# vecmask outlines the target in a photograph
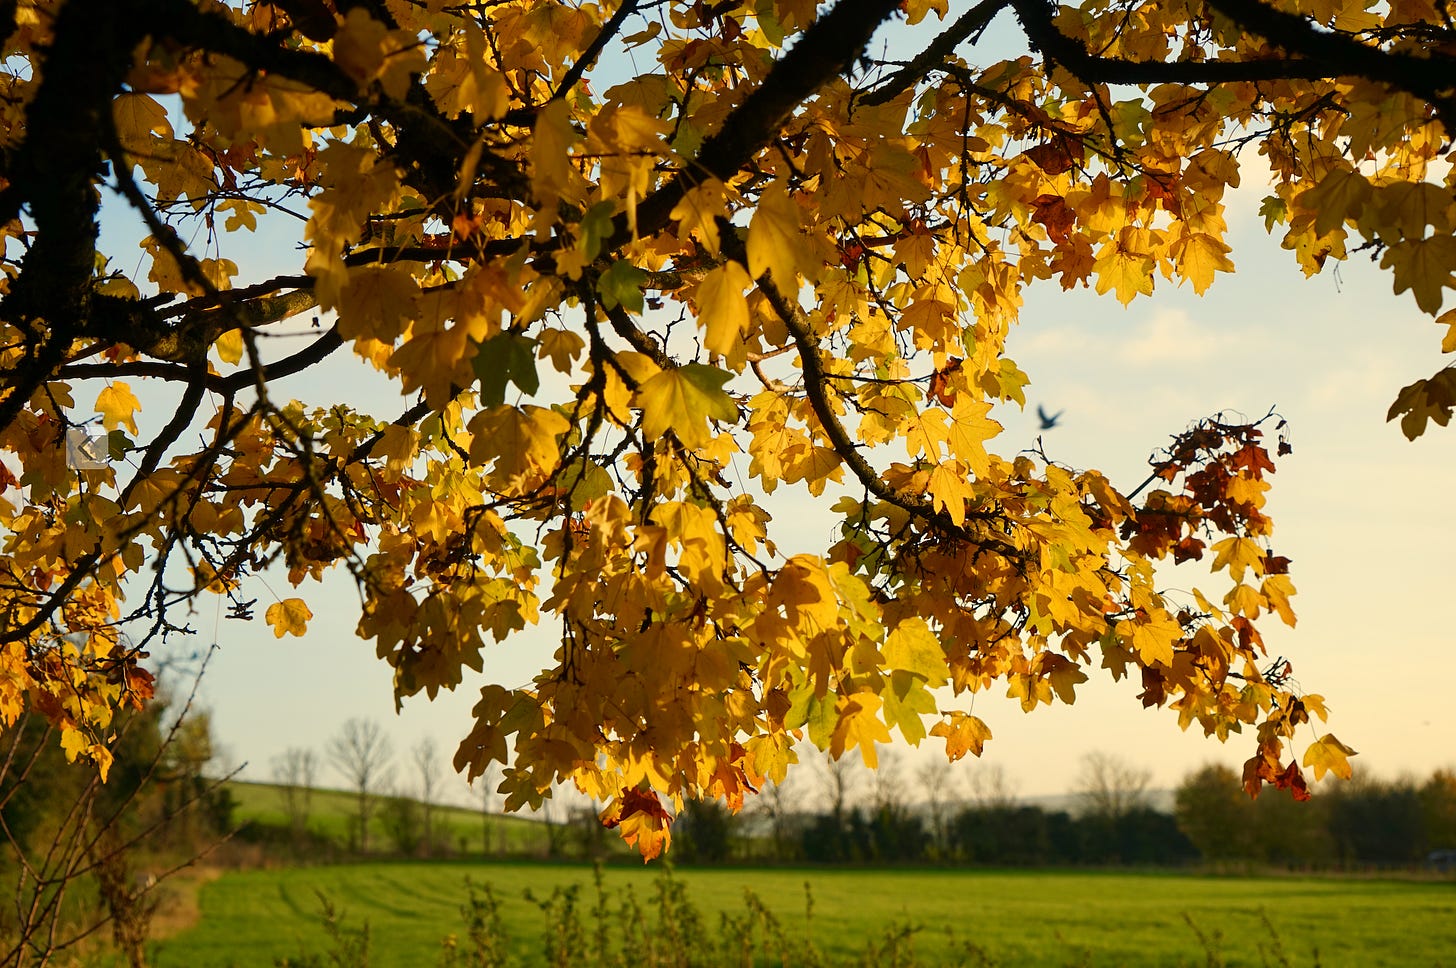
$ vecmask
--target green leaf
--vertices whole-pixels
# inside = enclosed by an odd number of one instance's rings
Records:
[[[644,308],[644,298],[642,288],[647,278],[646,273],[624,260],[618,260],[598,280],[597,288],[603,303],[608,309],[620,305],[632,312],[641,313]]]
[[[501,332],[478,344],[472,365],[479,380],[482,406],[489,408],[504,405],[507,384],[512,383],[528,396],[535,394],[539,388],[539,377],[536,367],[536,340],[510,332]]]
[[[612,490],[613,483],[611,477],[594,459],[580,459],[563,466],[556,479],[556,489],[568,493],[570,505],[573,511],[582,511],[589,501],[604,496]]]
[[[776,14],[775,6],[771,0],[757,0],[755,7],[755,12],[759,28],[766,40],[775,48],[782,48],[785,37],[783,28]]]
[[[832,695],[827,695],[821,699],[811,694],[808,703],[806,723],[810,740],[821,749],[828,747],[839,720],[836,708],[836,698]]]
[[[1275,225],[1284,223],[1288,217],[1288,209],[1285,201],[1276,195],[1271,195],[1264,198],[1258,212],[1264,219],[1267,231],[1272,231]]]
[[[612,235],[614,228],[613,218],[617,204],[613,201],[604,201],[592,206],[584,215],[578,226],[580,240],[579,245],[588,262],[593,261],[600,252],[602,241]]]

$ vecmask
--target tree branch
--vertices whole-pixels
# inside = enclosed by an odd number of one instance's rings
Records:
[[[772,67],[763,82],[724,118],[718,132],[705,140],[691,165],[641,203],[636,218],[639,233],[653,233],[669,222],[671,212],[687,191],[711,178],[726,180],[769,143],[795,109],[825,83],[847,70],[859,56],[880,24],[900,8],[898,0],[841,0],[801,35],[791,50]],[[626,213],[616,216],[613,236],[603,244],[608,251],[631,240]]]
[[[869,106],[877,106],[889,102],[924,78],[954,52],[956,47],[988,26],[997,13],[1011,5],[1012,0],[981,0],[938,36],[907,64],[881,84],[858,98],[857,103]]]
[[[1017,16],[1034,48],[1082,80],[1095,83],[1155,84],[1160,83],[1217,83],[1287,79],[1324,79],[1352,72],[1333,70],[1327,64],[1310,59],[1286,58],[1246,61],[1217,60],[1204,62],[1160,61],[1135,61],[1091,53],[1082,40],[1061,33],[1053,21],[1055,6],[1050,0],[1012,0]]]
[[[560,83],[549,100],[555,101],[565,97],[595,61],[605,47],[621,28],[626,19],[637,9],[638,0],[625,0],[609,20],[600,30],[590,45],[564,74]]]

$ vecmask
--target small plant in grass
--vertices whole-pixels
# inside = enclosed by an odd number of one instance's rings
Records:
[[[322,926],[330,941],[329,949],[323,955],[310,953],[275,961],[275,968],[324,968],[329,965],[338,968],[368,968],[371,942],[369,922],[365,920],[358,928],[346,927],[344,915],[322,891],[315,891],[322,907],[321,920]]]
[[[830,947],[822,952],[816,943],[815,896],[806,883],[802,916],[785,916],[783,903],[744,888],[741,902],[708,921],[685,882],[664,866],[648,891],[621,884],[598,866],[590,880],[520,892],[534,909],[523,928],[514,928],[509,905],[488,885],[465,879],[466,902],[459,906],[462,925],[439,943],[437,964],[442,968],[521,968],[589,965],[593,968],[837,968],[844,965],[895,968],[947,965],[994,968],[1004,959],[1021,960],[1030,952],[1018,949],[1002,950],[979,936],[978,924],[961,922],[959,936],[952,927],[940,928],[922,911],[916,920],[896,921],[856,950],[846,950],[841,936],[821,940]],[[1241,952],[1233,954],[1227,926],[1211,926],[1186,913],[1182,917],[1199,946],[1168,957],[1167,963],[1193,968],[1223,968],[1235,960],[1275,968],[1319,968],[1319,953],[1290,952],[1268,916],[1260,910],[1250,938],[1240,934]],[[429,962],[402,961],[399,950],[370,952],[370,925],[351,927],[339,911],[321,895],[328,950],[275,962],[287,968],[367,967],[373,955],[392,964]],[[1088,946],[1075,933],[1064,937],[1050,925],[1045,928],[1047,945],[1033,952],[1038,964],[1105,967],[1119,964],[1113,952]],[[539,928],[528,927],[537,916]]]
[[[508,963],[508,941],[500,911],[500,903],[490,884],[479,885],[467,877],[465,882],[468,896],[467,903],[459,909],[466,923],[466,937],[469,947],[462,950],[459,939],[454,933],[442,940],[441,968],[500,968]]]

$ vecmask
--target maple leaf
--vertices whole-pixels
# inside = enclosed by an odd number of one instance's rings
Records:
[[[950,676],[943,648],[923,618],[913,617],[898,624],[887,637],[883,651],[886,662],[891,669],[904,671],[913,674],[934,688],[944,684]]]
[[[1405,239],[1390,246],[1382,258],[1380,267],[1393,269],[1394,290],[1397,294],[1411,289],[1419,307],[1424,312],[1433,315],[1438,313],[1443,301],[1445,288],[1456,287],[1456,238],[1449,236],[1435,236],[1430,238]]]
[[[1170,665],[1173,660],[1174,644],[1182,637],[1181,627],[1161,609],[1147,617],[1117,622],[1116,633],[1129,642],[1143,662]]]
[[[712,438],[706,422],[710,420],[732,422],[738,419],[738,408],[732,397],[721,389],[731,375],[716,368],[700,364],[690,364],[662,371],[642,384],[636,395],[636,403],[643,409],[643,431],[650,438],[656,438],[672,430],[685,446],[692,448],[706,446]]]
[[[620,827],[623,840],[628,844],[637,848],[645,863],[660,855],[671,843],[671,818],[656,793],[629,788],[604,809],[601,819],[603,826],[610,828]]]
[[[1232,536],[1213,544],[1212,549],[1215,553],[1215,559],[1212,567],[1215,571],[1228,566],[1231,576],[1235,582],[1241,582],[1247,568],[1252,568],[1256,575],[1262,573],[1265,555],[1261,546],[1256,542],[1247,538],[1236,536]]]
[[[1201,295],[1212,285],[1216,272],[1233,272],[1236,268],[1226,254],[1231,250],[1224,242],[1205,233],[1186,233],[1174,242],[1170,251],[1177,262],[1179,273],[1193,284],[1194,292]]]
[[[710,351],[724,357],[731,357],[742,344],[742,338],[749,328],[749,311],[745,292],[752,284],[749,274],[737,263],[730,261],[709,272],[699,284],[697,299],[699,319],[705,330],[704,346]]]
[[[245,350],[245,343],[241,329],[233,329],[219,336],[214,345],[222,362],[231,365],[236,365],[241,361]]]
[[[1448,353],[1456,352],[1456,308],[1442,314],[1434,321],[1439,325],[1446,326],[1447,330],[1443,337],[1441,345],[1441,353]]]
[[[302,637],[306,632],[307,622],[314,616],[307,604],[300,598],[290,598],[276,602],[268,608],[265,618],[268,623],[273,629],[276,638],[281,638],[287,635]]]
[[[1321,779],[1328,771],[1343,779],[1349,779],[1352,775],[1352,768],[1348,761],[1348,757],[1356,755],[1356,751],[1342,743],[1331,734],[1326,733],[1307,748],[1301,763],[1314,769],[1315,780]]]
[[[1033,220],[1046,228],[1050,239],[1059,244],[1067,239],[1075,223],[1075,214],[1061,195],[1043,194],[1032,200]]]
[[[1129,303],[1139,294],[1150,295],[1153,290],[1153,260],[1142,253],[1123,251],[1117,243],[1108,243],[1093,263],[1092,270],[1097,276],[1096,291],[1099,295],[1114,290],[1117,299],[1125,305]]]
[[[511,489],[526,489],[543,479],[556,467],[560,459],[558,439],[570,429],[570,423],[560,414],[545,408],[529,405],[524,407],[498,406],[481,412],[468,424],[471,435],[470,460],[482,464],[494,463],[496,475]]]
[[[974,499],[974,490],[959,462],[953,461],[937,465],[930,473],[927,488],[936,510],[945,512],[956,526],[962,525],[966,517],[967,503]]]
[[[992,738],[992,733],[985,723],[977,717],[966,713],[957,711],[950,714],[950,719],[936,724],[930,731],[930,735],[944,737],[946,741],[946,751],[948,759],[952,762],[959,760],[968,752],[979,757],[982,753],[985,742]]]
[[[1387,413],[1387,421],[1401,416],[1401,429],[1407,439],[1414,440],[1424,432],[1428,421],[1433,421],[1442,427],[1447,425],[1456,406],[1456,369],[1448,367],[1428,380],[1419,380],[1402,389]]]
[[[767,273],[782,291],[788,292],[797,288],[794,281],[799,271],[802,243],[799,233],[800,221],[798,211],[783,184],[775,184],[763,192],[750,223],[747,241],[748,271],[755,279]]]
[[[858,747],[863,761],[867,767],[874,769],[878,763],[876,743],[889,743],[892,737],[879,715],[883,704],[883,697],[872,693],[858,693],[842,701],[838,713],[838,722],[833,732],[829,749],[831,755],[837,759],[849,748]]]
[[[137,435],[139,431],[134,419],[134,413],[141,408],[140,402],[132,392],[128,384],[122,381],[114,381],[100,392],[96,401],[95,408],[102,416],[103,426],[109,431],[115,430],[124,423],[133,435]]]

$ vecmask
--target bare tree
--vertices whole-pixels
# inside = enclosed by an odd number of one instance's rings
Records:
[[[837,826],[842,830],[845,823],[847,807],[864,772],[863,764],[856,754],[852,756],[848,752],[837,759],[827,755],[820,761],[822,769],[822,779],[830,807],[830,812]]]
[[[295,841],[302,840],[311,811],[312,792],[317,783],[318,757],[313,750],[300,747],[290,747],[272,761],[272,774],[282,796],[290,827]]]
[[[797,796],[797,786],[791,786],[786,775],[785,781],[778,783],[770,781],[765,783],[753,801],[752,811],[764,819],[768,825],[775,860],[788,860],[792,851],[795,838],[794,826]]]
[[[876,811],[884,810],[897,811],[906,806],[905,785],[903,774],[903,761],[900,755],[892,749],[885,749],[879,753],[879,764],[869,775],[872,805]]]
[[[360,853],[368,851],[369,821],[376,808],[376,797],[387,772],[392,753],[390,742],[376,721],[355,718],[347,721],[328,745],[327,754],[334,767],[343,775],[356,797],[356,842]]]
[[[6,851],[5,877],[12,880],[0,943],[0,966],[72,963],[77,948],[108,926],[118,955],[133,968],[146,965],[146,942],[157,907],[156,885],[206,854],[227,831],[219,791],[231,775],[168,790],[178,764],[189,764],[199,778],[207,764],[201,757],[212,748],[207,718],[195,705],[198,683],[206,664],[205,656],[176,715],[170,717],[167,696],[148,702],[138,701],[114,719],[107,747],[111,755],[109,781],[94,764],[66,764],[52,724],[28,710],[0,733],[0,840]],[[218,826],[186,844],[170,834],[180,816],[202,810]],[[136,870],[136,857],[145,850],[160,869]],[[77,893],[91,893],[94,901],[76,902]]]
[[[501,768],[499,764],[494,762],[488,765],[484,773],[473,781],[469,785],[480,805],[482,820],[482,853],[489,856],[492,852],[491,837],[493,828],[499,831],[498,853],[505,854],[507,847],[507,831],[504,824],[493,818],[494,810],[498,797],[496,788],[499,784]]]
[[[924,763],[915,773],[922,789],[936,853],[942,854],[947,848],[947,829],[949,817],[959,797],[958,773],[954,772],[946,761],[931,761]]]
[[[1151,771],[1135,766],[1112,754],[1094,752],[1088,754],[1083,761],[1076,788],[1086,814],[1116,819],[1145,804],[1147,789],[1151,781]]]
[[[1004,767],[998,763],[978,762],[971,776],[970,782],[972,799],[978,807],[985,809],[997,809],[1011,807],[1016,801],[1015,789],[1006,774]]]
[[[433,818],[440,777],[440,764],[437,744],[433,737],[425,737],[416,744],[411,753],[419,781],[420,800],[423,824],[423,851],[427,856],[433,851],[435,844],[435,834],[433,826]]]

